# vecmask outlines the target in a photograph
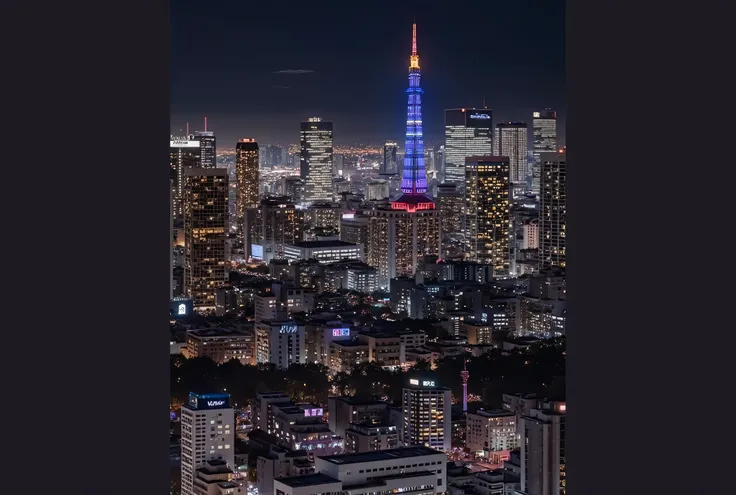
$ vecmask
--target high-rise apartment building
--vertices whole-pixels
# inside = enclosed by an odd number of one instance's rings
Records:
[[[402,396],[403,426],[401,430],[401,441],[405,447],[422,446],[434,448],[440,450],[449,451],[451,444],[451,390],[445,387],[437,386],[432,379],[418,378],[412,378],[403,389]]]
[[[566,404],[562,402],[550,402],[542,404],[539,408],[531,409],[530,413],[521,417],[520,426],[521,436],[521,491],[528,495],[566,495],[566,453],[565,446]]]
[[[370,218],[368,233],[369,245],[367,251],[369,264],[378,269],[378,282],[380,287],[388,290],[391,279],[401,276],[414,276],[423,256],[439,254],[439,223],[438,212],[434,207],[434,203],[429,200],[425,203],[407,204],[405,208],[393,207],[383,207],[369,212]]]
[[[445,141],[444,158],[445,162],[444,175],[444,183],[455,184],[460,192],[464,192],[465,186],[465,158],[473,156],[485,156],[493,154],[492,127],[492,111],[488,109],[461,108],[445,110]]]
[[[534,161],[532,175],[532,192],[537,195],[540,193],[540,177],[541,153],[548,152],[553,152],[557,150],[556,127],[556,112],[550,109],[545,110],[533,113],[533,157]]]
[[[213,131],[206,131],[206,119],[205,117],[205,131],[195,131],[194,135],[194,139],[200,143],[201,165],[202,168],[217,168],[216,141],[216,137]]]
[[[436,199],[439,212],[441,235],[440,234],[441,246],[440,257],[447,258],[452,258],[463,257],[465,248],[464,235],[464,204],[465,200],[463,192],[459,190],[456,184],[440,184],[437,188],[437,195]]]
[[[236,224],[240,233],[243,243],[245,238],[244,231],[245,211],[249,208],[257,208],[259,204],[259,147],[255,139],[247,138],[239,140],[236,146]]]
[[[329,122],[323,122],[320,118],[313,117],[301,123],[300,156],[301,178],[305,181],[305,202],[333,201],[332,171],[333,163],[333,124]]]
[[[196,471],[205,466],[210,461],[223,461],[229,469],[234,469],[235,414],[230,402],[230,395],[221,393],[199,394],[191,392],[187,403],[182,406],[181,411],[181,491],[182,495],[198,495],[195,486]]]
[[[540,153],[540,171],[541,177],[539,227],[539,271],[554,267],[566,268],[566,152]]]
[[[262,259],[267,262],[273,259],[284,259],[284,245],[302,241],[305,222],[304,214],[305,210],[297,208],[293,201],[287,197],[274,197],[263,198],[260,203],[260,208],[246,209],[244,226],[246,258],[251,257]]]
[[[384,143],[383,154],[383,162],[381,166],[380,173],[382,175],[391,175],[399,173],[398,167],[397,154],[398,146],[395,141],[387,141]]]
[[[514,187],[521,192],[526,191],[527,177],[529,175],[528,160],[528,128],[526,123],[522,122],[502,122],[496,125],[496,138],[494,142],[494,155],[509,157],[510,167],[510,180]]]
[[[486,156],[484,157],[470,157],[466,159],[466,199],[465,236],[468,250],[467,255],[468,259],[493,266],[494,277],[508,277],[510,264],[510,248],[509,239],[511,230],[510,211],[509,157]]]
[[[184,226],[185,236],[185,294],[192,299],[195,308],[202,310],[216,310],[216,289],[226,282],[228,276],[226,247],[228,224],[228,175],[226,169],[189,168],[185,170]]]
[[[170,136],[170,161],[172,185],[173,207],[174,218],[179,222],[183,218],[184,212],[183,200],[184,196],[184,171],[187,169],[200,167],[201,161],[201,149],[200,142],[196,140],[191,136],[178,137]]]

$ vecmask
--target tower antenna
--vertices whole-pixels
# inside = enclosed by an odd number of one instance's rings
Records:
[[[206,133],[207,129],[207,118],[205,115],[204,120],[204,130]]]
[[[186,135],[189,136],[189,124],[190,123],[186,122]]]

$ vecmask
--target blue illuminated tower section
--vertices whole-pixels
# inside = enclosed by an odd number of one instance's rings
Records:
[[[410,57],[409,80],[409,87],[406,91],[408,96],[407,125],[404,164],[401,187],[403,194],[421,194],[426,193],[427,187],[422,128],[421,99],[422,90],[420,86],[420,73],[419,58],[417,52],[416,24],[413,24],[413,30],[412,53]]]

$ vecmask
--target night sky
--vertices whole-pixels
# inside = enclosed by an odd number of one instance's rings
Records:
[[[381,143],[386,139],[398,139],[403,145],[412,21],[416,18],[422,79],[425,144],[442,144],[445,108],[481,106],[485,95],[486,105],[494,111],[494,124],[501,120],[522,120],[531,124],[531,111],[548,106],[558,111],[558,142],[564,143],[565,91],[564,0],[407,1],[403,0],[246,1],[240,0],[176,0],[171,2],[171,131],[178,135],[188,119],[191,131],[202,129],[204,115],[218,138],[218,147],[232,147],[239,137],[254,137],[261,143],[298,143],[299,123],[312,115],[334,122],[335,144]]]

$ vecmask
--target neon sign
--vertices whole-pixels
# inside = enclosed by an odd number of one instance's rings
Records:
[[[410,384],[413,385],[419,385],[419,381],[415,379],[410,379]]]
[[[350,329],[348,328],[337,328],[332,330],[332,333],[333,337],[337,337],[348,336],[350,335]]]
[[[469,116],[472,119],[489,120],[491,118],[490,115],[486,114],[473,114]]]
[[[435,386],[435,382],[433,381],[424,381],[423,380],[422,385],[426,387],[431,387]]]
[[[224,400],[218,400],[216,401],[207,401],[207,405],[210,407],[217,407],[222,406],[226,403],[225,402]]]
[[[298,329],[298,325],[282,325],[278,332],[281,334],[292,334],[297,333]]]
[[[186,315],[186,305],[184,304],[180,304],[178,307],[178,315]]]

